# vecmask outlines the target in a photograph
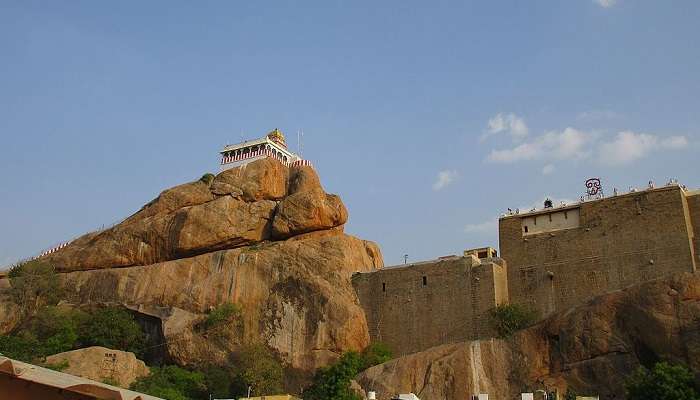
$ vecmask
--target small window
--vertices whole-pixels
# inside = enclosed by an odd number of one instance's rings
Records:
[[[552,222],[552,214],[549,214],[549,222]]]
[[[478,252],[478,258],[483,259],[483,258],[487,258],[487,252],[485,251],[481,251],[483,252]]]
[[[386,292],[386,283],[383,282],[382,285],[382,291],[385,292]]]
[[[425,276],[423,276],[422,279],[423,286],[427,286],[427,277]]]
[[[534,217],[533,222],[534,220],[534,225],[537,225],[537,217]]]
[[[524,226],[524,232],[527,233],[528,233],[528,226]]]
[[[566,210],[564,213],[565,219],[568,219],[568,213]]]

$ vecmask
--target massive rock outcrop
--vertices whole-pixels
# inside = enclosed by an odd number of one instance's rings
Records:
[[[202,180],[178,186],[165,191],[135,214],[112,228],[78,238],[67,247],[44,258],[62,272],[146,265],[193,256],[219,250],[246,246],[272,239],[281,240],[298,234],[341,227],[347,220],[348,214],[341,200],[336,196],[324,192],[314,171],[309,167],[295,167],[291,170],[273,159],[262,159],[242,167],[227,170],[216,176],[210,184]]]
[[[150,321],[156,320],[167,346],[165,357],[182,365],[226,361],[227,354],[245,342],[262,341],[275,350],[288,367],[309,372],[336,359],[344,351],[363,348],[369,341],[365,318],[350,282],[351,273],[381,268],[383,262],[377,245],[342,233],[348,214],[339,197],[325,193],[314,170],[307,166],[287,168],[274,159],[263,159],[210,177],[166,190],[136,213],[110,229],[86,235],[43,259],[60,270],[66,293],[66,300],[76,305],[115,304],[127,307]],[[243,310],[239,329],[224,340],[212,340],[197,327],[209,310],[225,302],[234,302]]]
[[[580,394],[598,394],[606,398],[624,398],[624,378],[640,365],[650,366],[660,360],[685,363],[700,377],[700,275],[685,273],[642,284],[598,297],[586,304],[556,315],[535,326],[519,332],[508,340],[494,339],[444,345],[403,357],[369,369],[359,376],[358,380],[365,390],[377,390],[380,399],[388,399],[394,393],[415,392],[422,399],[463,399],[478,393],[487,393],[494,398],[517,398],[519,393],[538,389],[557,390],[563,394],[569,389]]]

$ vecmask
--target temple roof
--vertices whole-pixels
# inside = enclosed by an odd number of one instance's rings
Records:
[[[285,138],[282,132],[277,128],[275,128],[275,129],[267,134],[267,137],[271,140],[285,147],[286,147],[286,143]]]

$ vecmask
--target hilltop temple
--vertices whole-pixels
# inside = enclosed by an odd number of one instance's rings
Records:
[[[244,165],[256,160],[268,157],[274,158],[278,160],[286,166],[311,165],[311,163],[288,149],[284,135],[279,129],[276,128],[265,136],[261,138],[230,145],[226,145],[220,152],[221,156],[220,169],[222,171]]]

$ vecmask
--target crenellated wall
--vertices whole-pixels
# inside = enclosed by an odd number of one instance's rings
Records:
[[[502,259],[495,258],[482,261],[473,256],[455,257],[397,267],[391,267],[368,273],[357,273],[353,275],[352,282],[365,312],[371,340],[383,342],[389,346],[395,355],[403,355],[423,350],[437,345],[490,336],[492,332],[489,322],[489,310],[499,304],[506,303],[508,294],[506,267]]]
[[[508,282],[510,302],[531,304],[543,317],[578,304],[597,295],[676,272],[695,270],[695,253],[700,214],[700,196],[689,198],[679,186],[675,185],[586,202],[572,206],[519,215],[506,216],[500,219],[499,234],[501,256],[508,262]],[[549,221],[549,213],[561,213],[565,210],[578,216],[578,223],[568,229],[539,230],[536,234],[524,232],[525,220],[531,221],[535,217],[541,221]]]

